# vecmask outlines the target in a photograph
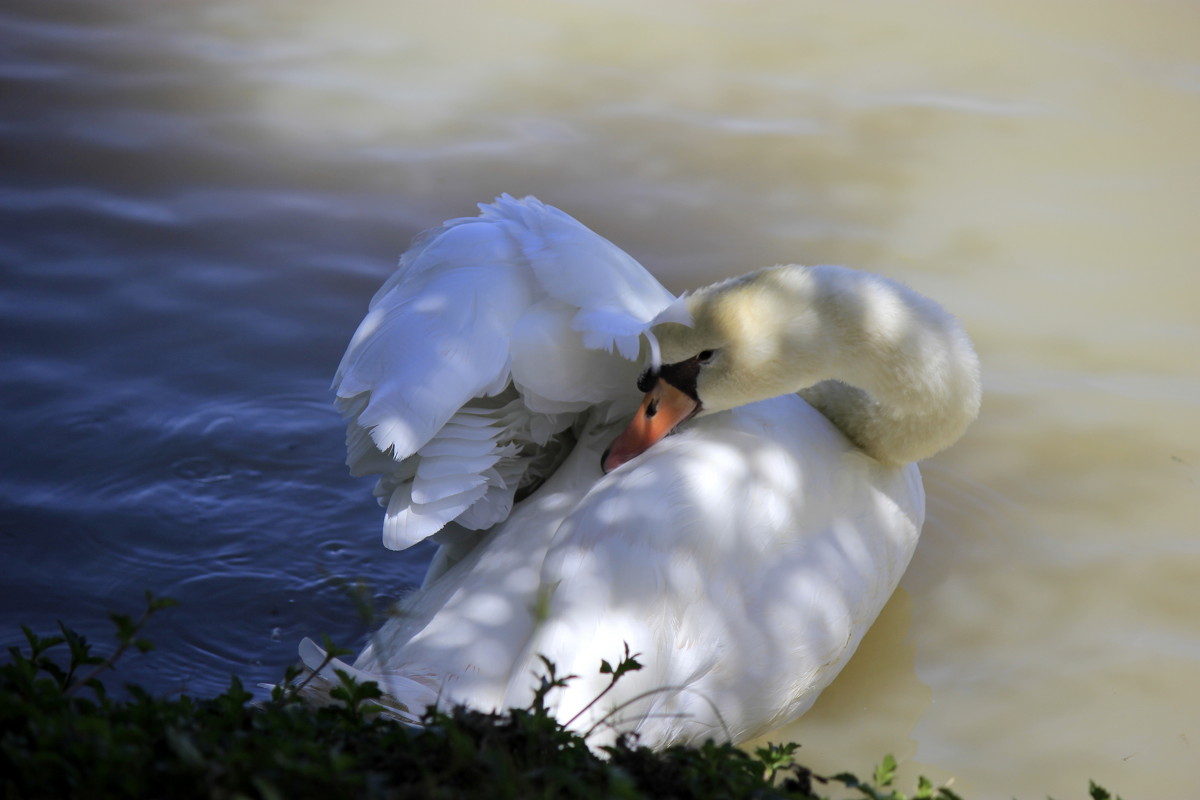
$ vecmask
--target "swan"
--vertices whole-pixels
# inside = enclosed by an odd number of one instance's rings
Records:
[[[891,280],[839,267],[776,266],[674,297],[627,254],[552,205],[503,195],[474,217],[451,220],[419,236],[374,298],[337,371],[335,401],[347,420],[347,461],[354,475],[378,475],[375,493],[384,508],[383,544],[399,550],[429,538],[439,545],[423,584],[388,617],[352,665],[330,659],[309,639],[299,649],[318,686],[338,669],[380,685],[390,715],[414,722],[427,705],[462,703],[483,710],[528,706],[546,659],[571,680],[547,697],[554,715],[598,747],[625,733],[654,748],[713,739],[740,742],[777,728],[804,713],[845,664],[893,591],[915,548],[924,515],[924,493],[916,462],[952,444],[979,411],[979,361],[959,322],[936,303]],[[612,686],[600,664],[616,664],[628,652],[643,665]]]

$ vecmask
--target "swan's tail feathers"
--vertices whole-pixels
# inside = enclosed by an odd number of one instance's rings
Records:
[[[340,703],[330,692],[344,684],[343,675],[359,683],[374,682],[379,686],[383,696],[372,701],[380,707],[379,716],[413,726],[418,722],[427,706],[436,704],[437,694],[427,686],[411,678],[396,674],[376,674],[361,670],[331,656],[311,639],[305,638],[299,645],[299,655],[305,670],[300,679],[300,694],[306,702],[318,707]]]

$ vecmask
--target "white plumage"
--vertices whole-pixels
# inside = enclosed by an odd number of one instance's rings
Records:
[[[961,327],[937,305],[896,284],[835,268],[762,273],[677,300],[627,255],[562,212],[529,198],[501,197],[476,218],[454,220],[419,237],[374,299],[337,372],[337,403],[348,419],[348,461],[354,474],[379,474],[377,494],[387,506],[383,543],[397,550],[433,535],[443,545],[424,584],[380,630],[354,664],[353,674],[380,682],[398,716],[414,719],[428,702],[462,702],[485,709],[528,704],[543,655],[576,679],[551,697],[560,720],[571,720],[609,684],[599,665],[620,660],[626,643],[644,665],[571,724],[601,744],[626,731],[655,746],[713,738],[740,741],[768,731],[803,713],[843,666],[894,589],[914,549],[923,519],[924,497],[917,467],[892,463],[882,442],[848,439],[832,422],[863,440],[881,427],[880,414],[895,414],[907,456],[922,437],[936,450],[954,440],[979,408],[977,362]],[[650,448],[604,475],[600,458],[638,405],[637,377],[647,363],[655,374],[658,340],[666,362],[699,364],[696,416]],[[803,362],[788,392],[806,389],[823,414],[794,393],[779,394],[780,376],[739,372],[752,353],[770,352],[775,363]],[[301,655],[314,668],[323,655],[307,640]],[[842,383],[843,374],[866,376],[854,390]],[[895,396],[912,414],[883,402]]]
[[[334,383],[338,407],[350,420],[347,461],[354,475],[381,474],[377,494],[387,502],[384,545],[401,550],[434,534],[453,519],[471,529],[484,529],[507,517],[519,485],[541,479],[528,473],[533,454],[572,425],[579,412],[626,397],[636,375],[640,337],[664,310],[668,319],[674,298],[633,259],[562,212],[531,199],[517,201],[505,195],[476,218],[455,219],[419,237],[402,259],[399,269],[376,294],[339,367]]]

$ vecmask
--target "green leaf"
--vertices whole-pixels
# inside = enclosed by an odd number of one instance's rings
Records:
[[[350,655],[354,652],[346,648],[340,647],[334,644],[327,634],[322,634],[322,646],[328,659],[336,658],[341,656]]]
[[[204,757],[192,738],[178,729],[171,728],[166,731],[166,740],[172,751],[179,757],[182,762],[191,766],[198,767],[204,765]]]
[[[91,646],[86,637],[67,627],[62,622],[58,621],[59,626],[70,652],[72,670],[81,665],[103,663],[103,658],[91,655]]]
[[[170,597],[155,597],[150,591],[146,591],[146,596],[147,606],[150,611],[155,612],[180,605],[180,601]]]
[[[117,637],[120,642],[128,644],[135,634],[137,630],[137,626],[132,619],[127,615],[114,612],[109,612],[108,616],[115,625],[117,629]]]
[[[64,643],[66,639],[59,636],[54,636],[42,638],[37,635],[27,626],[21,624],[21,628],[30,646],[30,660],[34,660],[44,652],[49,649]]]
[[[895,778],[896,761],[892,753],[884,756],[883,761],[875,768],[874,779],[875,783],[884,787],[890,787]]]
[[[858,788],[862,786],[860,779],[852,773],[847,772],[844,772],[833,775],[831,780],[835,780],[841,783],[848,788]]]

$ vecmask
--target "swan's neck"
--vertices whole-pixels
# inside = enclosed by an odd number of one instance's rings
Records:
[[[927,457],[954,443],[978,412],[980,399],[978,361],[971,343],[956,319],[935,303],[900,284],[873,275],[837,267],[777,267],[755,273],[729,287],[729,293],[754,307],[740,309],[737,315],[771,342],[757,344],[754,352],[740,354],[749,361],[768,353],[770,363],[756,365],[757,374],[774,373],[767,383],[784,382],[786,391],[797,391],[868,454],[885,463],[906,463]],[[764,394],[781,394],[769,385]]]

